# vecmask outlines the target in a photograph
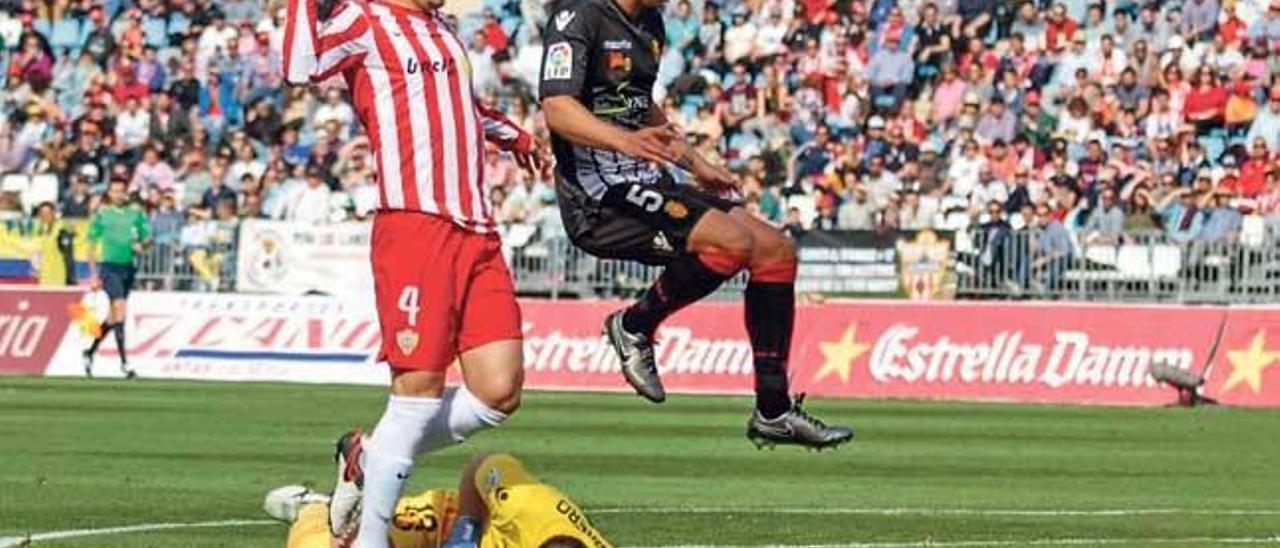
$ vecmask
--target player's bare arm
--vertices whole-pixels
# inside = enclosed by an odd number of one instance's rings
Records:
[[[549,128],[553,133],[576,144],[617,152],[659,163],[676,164],[681,158],[671,144],[680,139],[679,132],[667,125],[630,130],[602,120],[589,111],[576,98],[562,95],[543,98],[541,105]]]
[[[672,153],[676,155],[675,165],[691,173],[700,185],[713,192],[720,192],[726,189],[738,187],[739,180],[725,167],[707,160],[683,135],[678,126],[669,121],[661,109],[654,105],[649,109],[649,124],[654,127],[671,127],[680,136],[671,142]]]

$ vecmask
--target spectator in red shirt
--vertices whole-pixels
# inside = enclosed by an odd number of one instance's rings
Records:
[[[1239,18],[1238,13],[1238,7],[1234,7],[1230,11],[1228,17],[1218,25],[1218,34],[1226,44],[1233,46],[1237,46],[1247,37],[1248,25]]]
[[[1191,79],[1191,89],[1186,96],[1184,111],[1187,122],[1195,126],[1198,135],[1204,135],[1211,129],[1220,125],[1228,97],[1226,90],[1217,84],[1216,77],[1210,67],[1201,67]]]
[[[1258,138],[1251,143],[1248,157],[1241,166],[1240,173],[1239,188],[1235,191],[1244,197],[1253,198],[1264,190],[1266,183],[1266,174],[1269,169],[1269,156],[1265,140]]]
[[[505,51],[509,45],[509,37],[494,13],[491,9],[484,10],[484,20],[483,31],[486,38],[487,44],[492,51],[499,52]]]
[[[1052,9],[1046,28],[1046,47],[1051,52],[1058,52],[1066,47],[1079,28],[1077,23],[1067,16],[1065,6],[1057,3]]]
[[[52,80],[53,60],[45,50],[37,34],[29,33],[22,39],[22,50],[12,58],[9,67],[10,77],[23,81],[31,85],[34,90],[41,92],[46,89]]]
[[[138,80],[133,62],[123,59],[118,66],[116,72],[117,83],[111,91],[116,104],[124,104],[128,98],[136,98],[141,102],[149,97],[149,89],[145,83]]]

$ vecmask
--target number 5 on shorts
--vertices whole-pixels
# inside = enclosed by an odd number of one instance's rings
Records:
[[[416,327],[417,317],[420,309],[419,302],[419,290],[417,286],[405,286],[398,299],[398,309],[406,314],[407,318],[407,322],[410,327]]]
[[[644,188],[641,184],[634,184],[629,189],[626,196],[626,200],[650,213],[656,213],[662,205],[664,200],[661,194],[653,190]]]

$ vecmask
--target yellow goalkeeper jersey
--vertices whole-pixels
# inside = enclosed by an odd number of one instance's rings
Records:
[[[489,510],[489,520],[480,544],[480,548],[536,548],[551,539],[562,536],[577,539],[590,548],[613,548],[591,524],[580,508],[558,489],[540,482],[525,470],[519,461],[508,455],[495,455],[487,458],[476,471],[475,482]]]
[[[489,510],[489,519],[480,544],[480,548],[536,548],[555,537],[571,537],[591,548],[613,548],[591,524],[578,506],[556,488],[540,483],[514,458],[508,455],[494,455],[485,459],[478,468],[474,480]],[[398,503],[389,528],[392,543],[395,548],[440,548],[458,515],[457,493],[437,488],[402,498]],[[303,508],[291,529],[287,544],[287,548],[329,548],[332,538],[329,532],[327,506],[314,503]]]

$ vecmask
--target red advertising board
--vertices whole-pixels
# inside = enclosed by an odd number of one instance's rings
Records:
[[[1280,309],[1239,308],[1231,310],[1214,359],[1206,380],[1206,394],[1227,404],[1258,406],[1280,406]]]
[[[79,301],[81,293],[77,291],[41,290],[29,287],[0,287],[0,375],[42,375],[51,362],[71,323],[70,307]]]
[[[790,366],[793,391],[828,397],[940,399],[1155,406],[1176,400],[1174,391],[1151,380],[1152,364],[1172,365],[1206,375],[1205,393],[1231,405],[1280,406],[1280,309],[1039,303],[916,303],[901,301],[855,301],[800,306]],[[129,360],[143,377],[308,382],[387,383],[387,369],[377,363],[377,320],[370,305],[329,298],[223,294],[138,292],[130,299]],[[606,314],[626,304],[618,301],[555,301],[522,299],[527,387],[538,389],[629,391],[618,372],[617,359],[599,331]],[[659,328],[656,353],[667,389],[674,393],[750,394],[753,383],[752,353],[743,325],[741,303],[704,303],[682,311]],[[81,375],[79,352],[88,341],[68,312],[81,296],[78,292],[11,289],[0,292],[0,373],[12,374]],[[103,364],[114,363],[114,349],[106,344],[100,351]]]
[[[799,310],[791,363],[792,389],[820,396],[995,400],[1133,405],[1170,402],[1174,393],[1150,380],[1148,369],[1152,363],[1166,363],[1199,372],[1205,363],[1224,310],[1207,308],[1133,307],[1044,304],[952,304],[875,301],[802,306]],[[743,330],[740,304],[703,304],[691,308],[670,319],[659,331],[657,353],[665,385],[674,392],[749,392],[752,378],[751,353]],[[600,340],[599,331],[603,315],[620,304],[540,301],[525,301],[524,305],[527,331],[527,378],[532,387],[619,388],[621,382],[611,350]]]

